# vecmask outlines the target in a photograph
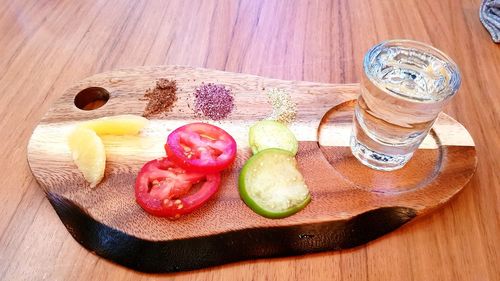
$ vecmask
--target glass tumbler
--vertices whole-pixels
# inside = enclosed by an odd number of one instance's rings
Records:
[[[371,48],[364,57],[361,90],[355,108],[352,133],[350,143],[352,153],[361,163],[376,170],[389,171],[401,168],[410,160],[413,154],[430,130],[438,115],[459,89],[461,78],[457,65],[444,53],[426,44],[409,40],[390,40],[381,43]]]

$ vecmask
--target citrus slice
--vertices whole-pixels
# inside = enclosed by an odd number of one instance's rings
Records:
[[[272,218],[283,218],[291,215],[301,210],[307,206],[311,199],[310,192],[300,171],[296,160],[291,152],[276,148],[269,148],[261,151],[254,155],[246,162],[241,171],[238,184],[240,196],[247,205],[255,212],[265,217]]]
[[[72,157],[74,162],[82,173],[86,181],[90,183],[90,187],[94,187],[101,181],[104,176],[106,157],[104,145],[100,137],[91,129],[79,126],[69,134],[68,143],[72,153]]]
[[[117,115],[115,116],[105,117],[87,121],[81,124],[80,126],[91,129],[92,130],[99,135],[137,135],[141,129],[145,127],[149,120],[141,116],[133,115]]]
[[[283,124],[279,122],[270,120],[263,120],[257,122],[250,128],[249,133],[249,143],[252,150],[253,154],[255,154],[263,150],[271,148],[278,148],[289,151],[294,155],[298,152],[298,142],[296,138],[292,132]]]

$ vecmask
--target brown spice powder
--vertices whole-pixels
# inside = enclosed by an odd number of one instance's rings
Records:
[[[177,100],[176,91],[177,93],[177,88],[176,81],[162,78],[156,81],[156,87],[153,89],[149,89],[145,92],[144,97],[139,100],[149,100],[143,114],[144,117],[157,116],[163,113],[166,113],[172,110],[174,104]]]

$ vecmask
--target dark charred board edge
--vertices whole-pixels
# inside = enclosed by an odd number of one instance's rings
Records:
[[[70,200],[54,193],[47,193],[47,197],[71,235],[84,247],[102,257],[124,266],[141,272],[162,273],[185,271],[220,265],[233,262],[252,259],[290,256],[325,251],[346,249],[362,245],[398,228],[409,221],[418,214],[414,209],[403,207],[387,207],[375,209],[361,214],[347,220],[323,222],[299,225],[246,229],[199,237],[165,241],[152,241],[140,239],[96,221],[82,208]]]

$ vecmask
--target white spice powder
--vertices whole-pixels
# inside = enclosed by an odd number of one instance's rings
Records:
[[[277,121],[285,124],[290,123],[295,119],[297,112],[297,107],[296,103],[292,101],[290,94],[284,89],[271,88],[267,92],[268,102],[272,105],[273,109],[271,115],[268,119]]]

